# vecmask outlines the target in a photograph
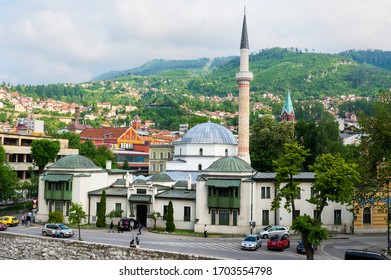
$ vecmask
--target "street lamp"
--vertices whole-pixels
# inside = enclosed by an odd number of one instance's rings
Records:
[[[386,172],[385,176],[387,177],[386,181],[387,193],[387,199],[386,203],[387,209],[387,252],[391,251],[390,250],[391,245],[390,236],[390,177],[389,179],[390,174],[387,172]],[[386,165],[386,166],[388,172],[388,168],[389,168],[388,162],[385,162],[385,159],[386,158],[383,158],[383,163],[384,161]]]

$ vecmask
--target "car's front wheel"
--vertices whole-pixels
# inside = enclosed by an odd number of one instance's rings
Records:
[[[41,233],[45,236],[47,236],[47,232],[45,231],[44,231]]]
[[[267,239],[268,237],[267,233],[266,235],[265,233],[262,237],[262,238]]]

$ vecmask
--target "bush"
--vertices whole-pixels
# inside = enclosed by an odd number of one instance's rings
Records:
[[[169,201],[167,212],[166,230],[167,232],[171,232],[175,231],[176,225],[175,227],[174,220],[174,211],[172,201]]]
[[[54,212],[49,213],[49,216],[48,223],[62,223],[64,222],[64,218],[63,213],[58,211],[54,211]]]

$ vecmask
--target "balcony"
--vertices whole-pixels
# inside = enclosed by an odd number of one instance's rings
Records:
[[[240,198],[234,197],[236,198],[230,197],[220,197],[216,196],[216,197],[209,196],[208,199],[208,207],[213,208],[240,208]]]
[[[49,190],[45,190],[44,194],[44,198],[47,200],[56,200],[71,201],[72,199],[72,191],[63,191]]]

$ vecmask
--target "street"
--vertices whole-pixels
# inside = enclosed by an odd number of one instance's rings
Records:
[[[268,251],[266,247],[267,239],[263,239],[262,247],[255,251],[245,251],[240,248],[241,238],[210,237],[206,238],[153,233],[144,229],[142,232],[140,246],[143,249],[166,251],[207,256],[226,259],[249,260],[305,260],[307,256],[296,253],[296,248],[299,238],[298,234],[290,236],[290,247],[282,251]],[[385,233],[384,235],[366,235],[362,236],[350,235],[340,235],[323,241],[316,251],[314,256],[315,260],[339,260],[344,258],[344,252],[348,249],[365,249],[378,251],[386,247],[387,238]],[[108,230],[98,229],[81,229],[81,237],[83,241],[97,243],[110,244],[120,246],[128,247],[132,238],[136,235],[137,231],[130,231],[109,233]],[[41,236],[42,225],[34,224],[30,227],[26,227],[19,225],[15,227],[10,227],[4,232]],[[78,240],[78,232],[77,228],[73,228],[76,234],[71,239]]]

